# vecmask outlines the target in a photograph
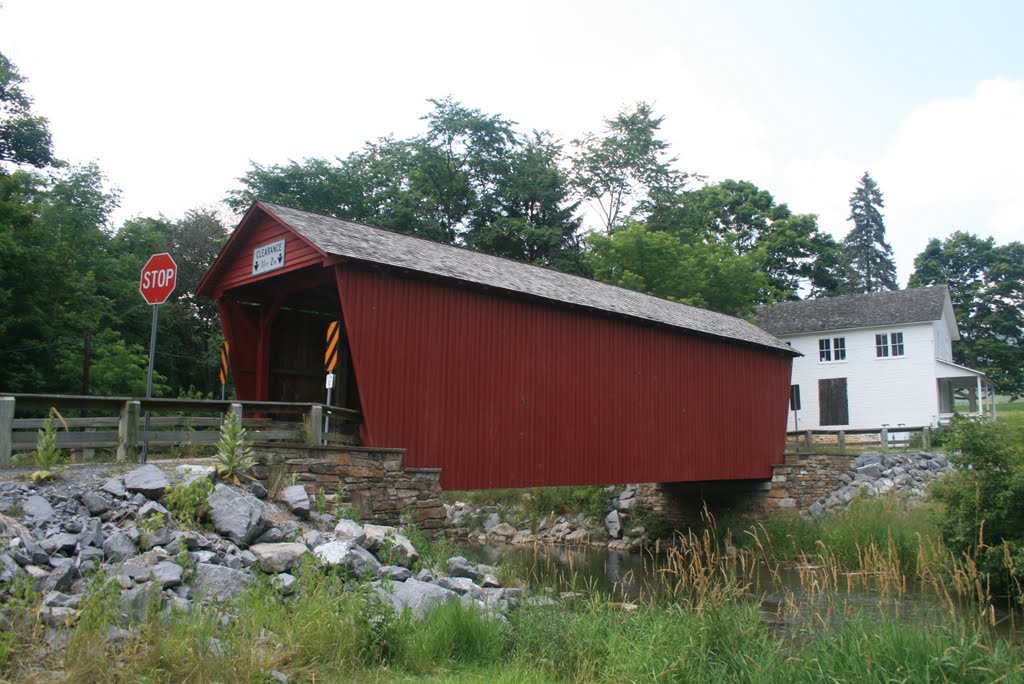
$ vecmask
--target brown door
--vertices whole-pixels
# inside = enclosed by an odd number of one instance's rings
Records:
[[[848,401],[847,396],[847,378],[834,378],[832,379],[819,379],[818,385],[820,425],[849,425]]]

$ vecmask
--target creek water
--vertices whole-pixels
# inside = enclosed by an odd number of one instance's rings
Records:
[[[941,625],[951,621],[951,610],[972,612],[979,623],[995,622],[995,631],[1020,640],[1018,625],[1024,625],[1024,616],[1018,611],[996,610],[985,618],[977,607],[962,605],[954,607],[932,588],[908,581],[896,590],[862,577],[842,576],[823,589],[798,567],[769,568],[757,565],[737,581],[748,588],[747,599],[758,602],[762,621],[781,631],[805,629],[811,624],[820,627],[823,620],[835,623],[856,615],[884,616],[918,624]],[[577,595],[604,595],[615,601],[640,602],[664,591],[666,582],[675,580],[674,576],[666,575],[667,558],[664,554],[620,552],[601,547],[545,545],[484,545],[464,542],[458,546],[470,560],[495,565],[508,564],[517,575]]]

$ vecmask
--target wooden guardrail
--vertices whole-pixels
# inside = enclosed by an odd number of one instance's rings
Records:
[[[28,394],[0,394],[0,467],[10,466],[13,452],[35,449],[38,432],[44,422],[44,415],[52,408],[62,415],[56,445],[61,448],[88,450],[116,447],[118,461],[135,460],[143,443],[156,446],[215,445],[220,437],[219,429],[225,412],[232,411],[237,414],[256,443],[288,441],[314,445],[350,441],[361,418],[359,412],[317,403],[175,399]],[[149,430],[143,430],[143,414],[150,411]],[[74,412],[100,414],[91,416],[71,416]],[[33,417],[17,417],[18,412]]]
[[[894,447],[906,446],[910,440],[902,434],[921,433],[921,447],[928,450],[931,446],[932,430],[930,426],[901,426],[885,426],[878,428],[864,428],[840,430],[829,430],[819,429],[787,432],[787,449],[797,447],[812,448],[817,445],[837,446],[841,453],[845,453],[848,443],[860,446],[878,446],[882,452]],[[865,439],[847,440],[847,436],[861,436],[859,435],[877,436],[877,439]]]

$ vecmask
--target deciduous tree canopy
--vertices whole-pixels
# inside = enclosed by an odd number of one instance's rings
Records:
[[[1016,241],[1000,246],[991,238],[982,238],[964,231],[957,231],[943,241],[934,237],[915,259],[915,270],[909,282],[911,287],[944,284],[948,286],[959,326],[961,339],[953,344],[954,359],[957,363],[981,370],[993,379],[1001,393],[1017,397],[1024,396],[1024,244]]]

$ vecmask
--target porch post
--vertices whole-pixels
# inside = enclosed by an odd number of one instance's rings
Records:
[[[982,387],[981,376],[976,377],[975,399],[974,406],[971,408],[983,416],[984,414],[984,407],[982,393]]]

